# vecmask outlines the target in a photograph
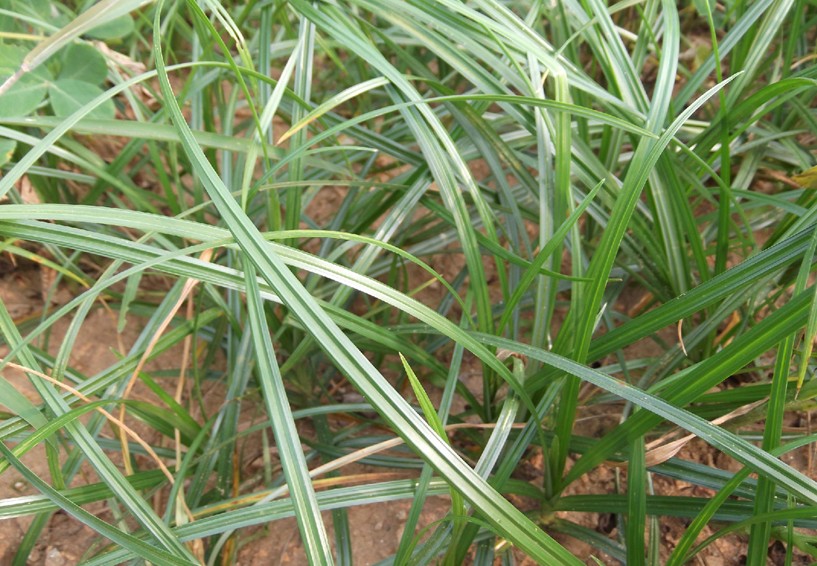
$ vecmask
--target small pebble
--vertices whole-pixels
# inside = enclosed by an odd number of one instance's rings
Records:
[[[46,552],[46,556],[44,564],[46,566],[63,566],[66,564],[66,560],[57,548],[50,546]]]

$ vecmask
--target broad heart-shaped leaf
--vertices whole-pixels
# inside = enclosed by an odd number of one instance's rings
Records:
[[[58,76],[58,80],[74,79],[97,85],[104,81],[108,71],[105,57],[96,49],[90,45],[82,43],[70,44],[62,53],[62,66]]]
[[[32,22],[46,22],[56,29],[68,23],[68,16],[65,12],[52,7],[52,0],[0,0],[0,9],[9,10],[4,14],[0,14],[0,31],[29,34],[43,32],[43,27]]]
[[[11,69],[12,73],[17,70],[26,54],[26,50],[18,45],[10,45],[0,41],[0,68],[2,68],[4,73],[7,72],[6,69]]]
[[[47,83],[39,80],[33,76],[23,76],[5,93],[0,98],[0,117],[17,117],[26,116],[36,109],[44,98],[47,90]],[[13,73],[6,73],[4,68],[0,73],[0,82],[4,81]]]
[[[0,166],[1,166],[9,162],[11,158],[16,147],[16,143],[14,140],[4,139],[0,139]]]
[[[37,108],[45,96],[50,79],[50,73],[42,67],[32,72],[24,74],[9,90],[0,97],[0,117],[15,117],[27,115]],[[27,52],[24,48],[17,46],[11,46],[0,43],[0,84],[18,70]]]
[[[55,115],[60,116],[68,116],[101,94],[103,90],[98,86],[81,80],[71,79],[60,79],[50,84],[49,90],[50,102]],[[111,100],[107,100],[88,114],[88,118],[103,119],[113,119],[115,112],[114,104]]]
[[[23,30],[22,26],[22,22],[17,18],[6,15],[0,15],[0,32],[15,32],[19,33]]]
[[[89,30],[85,35],[97,39],[104,40],[121,39],[132,33],[135,27],[132,17],[126,14]]]
[[[41,21],[46,22],[52,26],[59,27],[67,24],[69,20],[68,15],[63,11],[55,9],[50,0],[7,0],[0,0],[0,8],[8,9],[23,16],[28,16]],[[11,17],[8,19],[17,20],[21,27],[26,28],[30,31],[30,24],[21,18]]]

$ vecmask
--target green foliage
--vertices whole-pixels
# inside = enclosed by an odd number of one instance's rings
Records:
[[[132,17],[127,13],[117,14],[123,10],[128,11],[130,2],[125,2],[105,13],[111,1],[100,3],[75,17],[64,4],[43,0],[25,4],[12,0],[2,0],[0,7],[8,19],[3,21],[7,37],[28,42],[39,39],[38,28],[55,31],[59,29],[55,24],[65,26],[30,50],[23,44],[0,45],[0,117],[19,117],[28,115],[38,108],[47,94],[54,116],[67,116],[90,102],[95,106],[88,116],[97,119],[113,119],[115,112],[114,102],[109,99],[95,100],[104,92],[101,87],[108,77],[106,56],[89,43],[71,43],[82,34],[90,38],[110,40],[121,39],[131,34],[135,28]],[[51,58],[56,52],[60,56]]]
[[[101,40],[122,40],[126,38],[134,32],[135,26],[133,19],[130,15],[125,14],[93,28],[87,34],[88,37]]]
[[[87,565],[145,560],[155,564],[230,563],[254,544],[250,528],[294,518],[309,563],[353,563],[351,507],[411,499],[399,547],[380,550],[387,563],[511,563],[521,552],[544,564],[577,564],[606,555],[631,564],[684,564],[720,538],[743,532],[749,564],[763,564],[772,538],[794,553],[817,557],[813,536],[817,482],[781,456],[815,442],[806,430],[787,429],[787,414],[815,408],[813,339],[817,331],[817,293],[813,281],[816,240],[814,5],[796,0],[677,4],[666,0],[621,3],[472,0],[388,0],[188,2],[0,0],[0,251],[56,275],[61,301],[45,300],[36,316],[16,318],[0,304],[2,418],[0,474],[18,473],[37,495],[0,498],[0,518],[34,517],[13,561],[24,565],[56,509],[62,510],[100,535]],[[117,360],[91,372],[74,354],[98,309],[111,310],[119,334],[137,333],[132,344],[107,335]],[[734,473],[666,445],[685,431],[738,464]],[[627,470],[607,493],[565,495],[584,474],[596,474],[613,462]],[[558,516],[560,512],[616,514],[619,530],[611,536]],[[659,523],[665,515],[691,521],[675,548],[660,549]],[[450,496],[451,513],[425,530],[417,528],[429,497]],[[679,479],[716,492],[712,498],[684,497],[658,489]],[[355,461],[401,476],[361,480],[347,465]],[[573,557],[552,534],[589,543],[592,556]],[[118,523],[103,522],[82,506],[106,501]],[[9,378],[8,367],[28,371],[28,385]],[[25,456],[41,445],[46,457],[34,464]],[[91,468],[99,482],[82,483],[80,471]]]
[[[12,159],[14,151],[17,145],[15,141],[7,139],[2,139],[0,142],[0,166],[4,165]]]
[[[103,92],[101,88],[85,81],[71,78],[60,78],[50,84],[48,89],[50,103],[55,116],[68,116],[92,101]],[[107,100],[87,114],[90,119],[113,119],[115,111],[113,101]]]
[[[60,61],[60,69],[57,79],[61,81],[70,79],[93,84],[99,84],[105,81],[108,71],[104,56],[90,44],[76,43],[68,46],[62,51]]]
[[[51,74],[44,68],[40,68],[32,72],[24,74],[13,86],[0,97],[0,114],[4,117],[24,116],[35,110],[45,98],[48,87],[52,79]],[[21,65],[26,54],[26,50],[20,46],[0,44],[0,80],[5,81],[17,72]]]
[[[55,116],[66,116],[93,100],[104,92],[100,86],[107,78],[107,67],[105,59],[98,50],[87,44],[72,44],[62,50],[56,77],[52,75],[47,66],[41,66],[30,72],[24,73],[0,98],[0,115],[7,117],[25,116],[36,110],[44,100],[47,92],[51,108]],[[27,52],[22,46],[6,45],[0,48],[0,81],[4,81],[16,73],[22,66]],[[113,119],[115,110],[113,100],[106,100],[91,111],[90,117],[100,119]]]

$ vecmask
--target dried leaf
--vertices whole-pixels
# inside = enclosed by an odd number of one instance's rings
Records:
[[[803,188],[817,189],[817,166],[814,166],[798,174],[792,176],[792,180],[798,185]]]
[[[678,428],[645,445],[646,450],[646,466],[649,468],[660,464],[675,456],[685,445],[694,439],[696,435],[690,434],[676,440],[667,442],[667,439],[677,434]],[[720,425],[726,422],[744,415],[763,404],[767,402],[767,399],[762,399],[746,406],[741,407],[711,421],[712,425]],[[608,462],[612,467],[626,468],[628,462]]]
[[[20,181],[19,194],[23,203],[32,205],[37,204],[41,204],[41,201],[32,184],[27,176],[24,176]]]

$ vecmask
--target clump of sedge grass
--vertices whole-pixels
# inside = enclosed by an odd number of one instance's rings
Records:
[[[764,564],[771,538],[812,557],[817,483],[778,457],[814,441],[807,432],[783,435],[786,412],[812,408],[811,353],[817,318],[811,277],[815,248],[813,6],[792,0],[679,5],[663,0],[615,3],[472,0],[356,0],[332,2],[101,2],[84,10],[55,2],[7,1],[0,64],[1,233],[7,254],[40,262],[74,298],[34,319],[16,320],[0,306],[5,367],[23,367],[38,398],[31,400],[0,377],[6,414],[0,429],[3,472],[15,468],[40,495],[3,498],[0,515],[36,517],[14,558],[22,565],[59,508],[108,539],[86,563],[105,564],[139,559],[158,564],[231,563],[249,528],[295,516],[309,563],[352,563],[349,508],[383,501],[412,500],[403,536],[387,563],[513,563],[511,545],[540,564],[582,563],[551,536],[576,537],[607,557],[631,564],[683,564],[723,535],[745,533],[747,564]],[[138,317],[144,326],[134,345],[94,376],[73,367],[72,351],[94,308],[113,309],[121,329]],[[577,479],[613,462],[622,470],[614,493],[564,495]],[[740,463],[734,473],[697,462],[681,450],[695,437]],[[587,511],[619,515],[619,529],[610,537],[559,515]],[[412,468],[408,477],[356,484],[347,466],[357,460],[390,471]],[[686,481],[713,490],[712,498],[663,496],[654,488],[658,477]],[[449,494],[452,512],[425,534],[417,526],[428,497]],[[618,422],[597,437],[582,436],[576,424],[588,406]],[[659,528],[664,516],[692,519],[676,546],[662,549]],[[51,477],[39,478],[20,458],[43,444]],[[530,483],[514,473],[531,453],[541,454],[540,478]],[[149,361],[172,349],[182,352],[173,371],[155,371]],[[119,523],[104,522],[81,506],[107,500]],[[117,136],[117,152],[97,155],[99,136]],[[262,470],[250,473],[236,463],[261,452]],[[134,386],[154,391],[156,405],[132,399]],[[48,343],[52,327],[70,320],[62,343]],[[98,484],[74,484],[83,466],[96,472]],[[168,287],[158,295],[145,281],[158,274]],[[478,387],[461,379],[466,365],[479,375]],[[221,396],[215,409],[201,400],[208,390]],[[522,510],[508,496],[523,496],[536,504]],[[333,542],[320,510],[332,509]],[[738,373],[740,388],[722,389]]]

